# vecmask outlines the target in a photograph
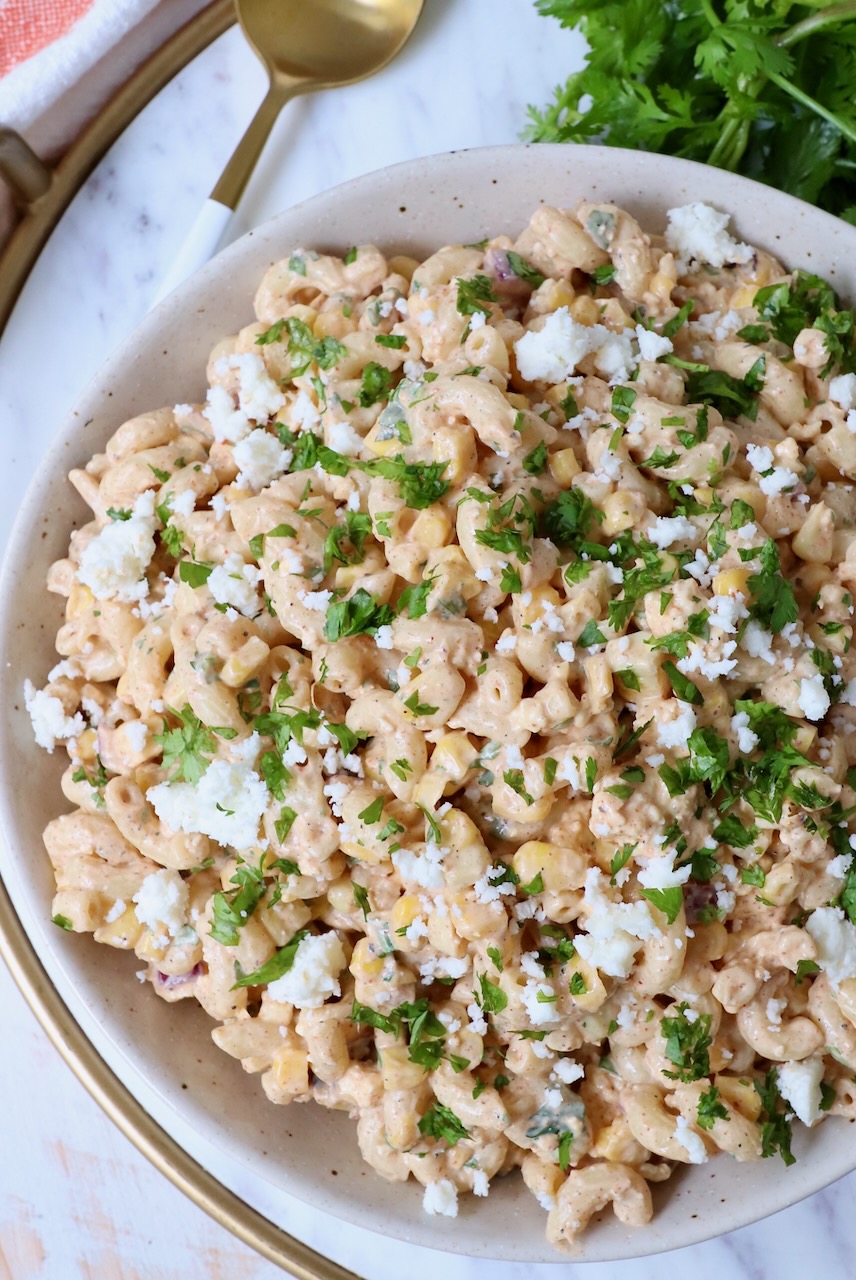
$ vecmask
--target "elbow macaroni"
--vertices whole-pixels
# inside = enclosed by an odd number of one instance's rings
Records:
[[[627,1225],[651,1220],[650,1184],[722,1150],[741,1160],[789,1153],[789,1122],[854,1112],[851,1072],[856,1068],[856,926],[851,922],[856,676],[851,650],[856,513],[856,363],[847,316],[826,286],[729,239],[724,266],[708,265],[704,243],[647,235],[626,211],[586,202],[576,215],[542,206],[521,236],[441,249],[422,264],[355,247],[343,259],[300,249],[267,271],[256,296],[257,321],[211,353],[207,402],[159,410],[125,423],[73,482],[94,513],[48,581],[67,600],[58,667],[26,698],[40,745],[69,751],[62,792],[76,809],[49,823],[44,840],[56,874],[55,922],[136,954],[162,999],[196,998],[216,1021],[215,1043],[260,1077],[272,1102],[311,1101],[356,1112],[362,1154],[385,1179],[423,1182],[430,1212],[455,1213],[456,1191],[487,1195],[490,1178],[515,1168],[546,1210],[549,1239],[569,1246],[607,1203]]]

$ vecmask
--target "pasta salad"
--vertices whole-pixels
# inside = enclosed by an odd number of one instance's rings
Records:
[[[856,734],[856,661],[851,653],[856,575],[856,355],[853,318],[827,283],[733,237],[725,214],[699,202],[671,210],[661,234],[646,232],[626,210],[585,201],[574,213],[541,205],[521,235],[441,248],[423,262],[360,245],[340,257],[299,248],[265,272],[254,301],[257,320],[213,349],[205,402],[163,408],[128,421],[71,481],[93,512],[49,574],[48,588],[67,599],[57,667],[24,694],[39,746],[69,753],[61,790],[72,807],[44,831],[56,879],[55,924],[138,956],[140,977],[164,1000],[196,999],[214,1020],[213,1041],[255,1074],[272,1103],[313,1102],[352,1114],[362,1156],[384,1179],[422,1183],[426,1212],[455,1217],[460,1193],[488,1196],[492,1179],[516,1169],[545,1212],[548,1239],[568,1247],[606,1205],[628,1225],[651,1220],[651,1185],[716,1154],[792,1162],[791,1125],[856,1114]]]

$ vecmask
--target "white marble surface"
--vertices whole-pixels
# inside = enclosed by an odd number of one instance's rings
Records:
[[[128,130],[81,193],[48,246],[0,346],[0,396],[6,428],[6,464],[0,477],[0,544],[5,542],[20,494],[48,441],[88,378],[144,312],[160,278],[264,90],[263,73],[237,33],[230,32],[181,74]],[[161,1178],[108,1122],[52,1049],[1,966],[0,1001],[7,1022],[0,1071],[2,1161],[0,1165],[0,1280],[272,1280],[278,1271],[226,1234]],[[523,123],[525,102],[540,100],[581,56],[577,38],[537,17],[529,0],[428,0],[420,29],[401,57],[376,80],[292,105],[281,119],[240,211],[236,234],[285,206],[360,173],[425,153],[515,140]],[[801,1280],[811,1268],[827,1280],[852,1276],[856,1226],[848,1210],[856,1174],[827,1191],[754,1228],[663,1258],[585,1268],[592,1280],[653,1280],[665,1269],[691,1270],[696,1280]],[[282,1212],[291,1229],[371,1280],[390,1280],[403,1274],[421,1280],[442,1272],[450,1280],[518,1280],[577,1271],[477,1263],[385,1241],[290,1202]],[[785,1176],[771,1164],[770,1177]]]

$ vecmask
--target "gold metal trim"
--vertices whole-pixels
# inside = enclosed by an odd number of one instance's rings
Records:
[[[298,1280],[360,1280],[359,1275],[326,1258],[275,1225],[226,1188],[186,1152],[151,1117],[101,1057],[72,1016],[34,950],[0,878],[0,954],[32,1012],[68,1066],[113,1123],[164,1176],[222,1227]],[[231,0],[215,0],[147,60],[121,88],[59,162],[48,186],[38,161],[35,165],[18,149],[15,134],[4,138],[7,159],[11,151],[11,170],[15,170],[22,155],[28,167],[21,195],[32,200],[0,256],[0,335],[4,329],[27,278],[47,240],[90,172],[134,118],[174,75],[236,21]]]
[[[26,280],[47,240],[86,178],[124,130],[160,90],[186,65],[236,21],[232,0],[214,0],[208,7],[182,27],[141,65],[91,122],[56,165],[49,187],[32,202],[15,228],[0,257],[0,336],[3,331]]]
[[[50,979],[20,921],[4,883],[0,879],[0,953],[23,996],[56,1049],[84,1087],[110,1119],[131,1142],[171,1182],[218,1223],[270,1261],[300,1280],[362,1280],[357,1274],[329,1260],[275,1225],[229,1190],[183,1150],[169,1134],[157,1124],[105,1062],[70,1013]]]

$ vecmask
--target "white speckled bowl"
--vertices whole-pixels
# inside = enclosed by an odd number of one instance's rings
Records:
[[[831,279],[845,296],[856,297],[856,229],[778,192],[720,171],[666,157],[596,147],[510,146],[440,155],[399,165],[347,183],[280,214],[224,252],[152,313],[105,365],[60,433],[24,500],[6,559],[0,592],[0,690],[7,713],[0,728],[0,802],[3,879],[54,984],[81,997],[121,1057],[126,1084],[145,1078],[172,1112],[232,1158],[245,1179],[260,1178],[349,1221],[401,1239],[480,1257],[534,1262],[559,1260],[544,1241],[544,1214],[516,1177],[495,1182],[488,1200],[466,1198],[455,1222],[422,1215],[420,1187],[386,1184],[361,1162],[351,1120],[314,1106],[273,1107],[257,1082],[212,1044],[209,1018],[190,1001],[167,1006],[134,980],[135,959],[62,932],[49,923],[53,875],[40,838],[45,822],[67,807],[59,790],[60,760],[35,748],[20,689],[25,675],[40,682],[54,662],[53,641],[63,610],[43,586],[48,564],[65,553],[70,531],[87,513],[66,479],[68,468],[85,463],[122,421],[144,410],[204,396],[206,356],[215,341],[253,319],[251,301],[257,281],[268,264],[300,245],[342,252],[352,243],[375,242],[386,250],[424,255],[440,245],[520,230],[539,201],[572,208],[583,197],[611,200],[632,210],[647,228],[661,229],[668,208],[697,199],[731,211],[737,235],[772,251],[787,265],[807,268]],[[691,1244],[762,1218],[822,1188],[856,1166],[856,1147],[849,1124],[833,1120],[797,1143],[799,1162],[786,1171],[777,1160],[739,1166],[726,1156],[678,1174],[655,1193],[656,1217],[647,1229],[626,1229],[608,1213],[585,1238],[584,1259],[624,1259]]]

